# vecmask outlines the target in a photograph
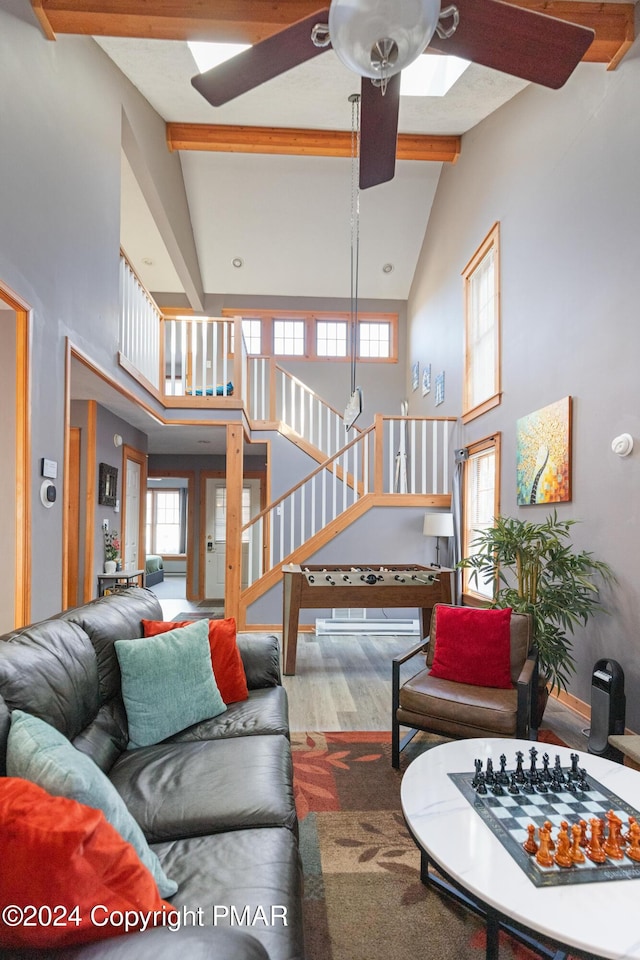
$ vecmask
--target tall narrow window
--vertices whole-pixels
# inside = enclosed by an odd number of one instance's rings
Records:
[[[465,367],[463,409],[462,420],[466,423],[500,403],[500,355],[499,224],[495,224],[463,272],[465,291]]]
[[[493,526],[494,518],[499,514],[499,485],[500,435],[496,435],[468,446],[468,459],[465,464],[463,495],[463,541],[462,548],[464,558],[473,555],[475,549],[472,544],[478,533]],[[464,569],[463,574],[463,592],[485,600],[493,598],[493,583],[484,583],[480,577],[474,578],[472,570]]]
[[[171,555],[180,555],[184,553],[186,548],[186,490],[176,489],[156,489],[147,491],[146,536],[146,548],[148,553]]]

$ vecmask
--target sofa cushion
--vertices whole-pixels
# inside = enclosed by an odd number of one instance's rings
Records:
[[[100,810],[125,841],[132,845],[143,863],[152,874],[162,897],[172,896],[177,891],[177,884],[166,877],[155,854],[150,850],[140,828],[127,809],[119,794],[105,775],[89,757],[79,751],[61,734],[46,723],[17,709],[12,714],[7,753],[7,772],[10,777],[22,778],[37,784],[50,794],[67,798]]]
[[[510,656],[510,637],[511,609],[480,609],[438,605],[435,635],[435,650],[431,671],[433,676],[441,679],[478,686],[511,689]]]
[[[208,619],[209,641],[213,670],[218,688],[225,704],[246,700],[248,696],[246,676],[236,640],[236,620],[232,617],[220,620]],[[191,624],[192,620],[174,622],[168,621],[154,621],[142,619],[144,637],[153,636]]]
[[[251,633],[238,633],[236,638],[243,664],[249,690],[265,687],[281,685],[280,652],[280,645],[278,639],[271,635]]]
[[[176,956],[191,960],[210,960],[217,957],[226,960],[270,960],[266,950],[251,933],[237,928],[229,929],[218,927],[191,927],[182,925],[179,931],[168,925],[162,928],[148,929],[141,933],[132,933],[95,944],[88,944],[82,947],[64,951],[63,955],[51,955],[47,960],[176,960]]]
[[[200,722],[168,738],[170,742],[179,742],[274,734],[280,734],[289,737],[288,709],[287,693],[282,686],[251,690],[247,700],[229,704],[226,711],[214,718]]]
[[[71,739],[90,723],[98,712],[99,696],[97,663],[95,651],[88,636],[78,625],[54,618],[4,635],[0,644],[0,694],[10,710],[18,708],[42,719]]]
[[[0,919],[0,942],[4,948],[36,947],[49,950],[55,947],[115,936],[123,929],[110,923],[96,923],[92,911],[99,905],[104,908],[99,919],[104,920],[111,911],[131,910],[134,925],[141,912],[171,910],[160,897],[154,880],[133,849],[106,820],[102,812],[63,797],[52,797],[40,787],[25,780],[6,777],[0,779],[0,831],[3,867],[0,871],[0,903],[24,909],[30,906],[52,909],[51,919],[67,922],[52,923],[47,912],[43,914],[47,921],[30,925],[23,923],[12,926]],[[38,915],[25,913],[25,919],[38,920]]]
[[[293,793],[292,767],[289,742],[282,736],[255,736],[251,737],[183,743],[166,743],[124,753],[112,768],[109,777],[150,842],[194,836],[258,826],[285,826],[295,831],[297,823]]]
[[[122,694],[126,710],[129,732],[129,746],[133,748],[150,746],[195,723],[216,716],[226,710],[213,674],[208,637],[208,620],[199,620],[188,626],[167,632],[155,637],[115,641],[115,647],[122,676]]]
[[[214,923],[213,906],[218,906],[215,922],[220,926],[234,922],[230,911],[225,915],[224,908],[236,907],[237,915],[246,907],[244,927],[266,947],[270,960],[303,960],[305,955],[302,918],[302,874],[296,840],[291,831],[281,828],[249,829],[153,845],[166,869],[179,879],[180,889],[171,902],[177,909],[202,907],[204,923]],[[284,914],[287,926],[281,921]],[[248,926],[248,919],[255,920]]]
[[[399,722],[413,725],[414,717],[419,727],[427,715],[429,719],[429,730],[453,731],[453,723],[461,736],[515,736],[517,717],[517,690],[513,687],[508,689],[482,687],[435,678],[427,669],[423,669],[401,686],[398,716]]]

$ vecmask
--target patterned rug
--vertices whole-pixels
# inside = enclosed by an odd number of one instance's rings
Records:
[[[421,752],[445,741],[434,735],[420,733],[403,752],[400,772],[392,769],[390,733],[376,732],[292,733],[295,795],[300,825],[300,838],[305,884],[304,902],[308,960],[404,960],[417,954],[449,960],[484,960],[486,939],[483,922],[460,905],[436,893],[428,894],[419,879],[419,853],[405,826],[400,805],[400,782],[407,763]],[[504,934],[500,949],[501,960],[532,960],[536,955]],[[541,730],[540,741],[562,744],[553,734]]]

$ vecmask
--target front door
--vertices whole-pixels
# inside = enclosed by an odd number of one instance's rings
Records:
[[[224,596],[226,561],[226,480],[222,478],[207,478],[206,483],[206,504],[204,550],[205,586],[205,598],[222,600]],[[243,483],[242,506],[243,525],[260,510],[260,481],[256,479],[245,479]],[[242,588],[248,586],[249,543],[249,534],[243,535],[242,552]]]

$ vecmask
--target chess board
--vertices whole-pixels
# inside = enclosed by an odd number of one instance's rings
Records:
[[[640,823],[640,813],[592,777],[586,776],[587,790],[572,791],[547,785],[546,792],[509,794],[506,790],[503,796],[494,796],[489,788],[487,794],[479,795],[473,784],[474,773],[449,773],[450,778],[533,883],[539,887],[640,878],[640,864],[626,857],[621,860],[608,859],[602,864],[595,863],[587,858],[584,864],[575,864],[567,868],[558,866],[544,867],[537,863],[535,856],[527,853],[522,847],[527,838],[527,825],[532,823],[539,829],[547,820],[553,824],[553,838],[557,836],[561,821],[566,820],[571,825],[581,820],[589,821],[593,817],[604,819],[608,810],[613,810],[626,826],[629,815],[634,816]]]

